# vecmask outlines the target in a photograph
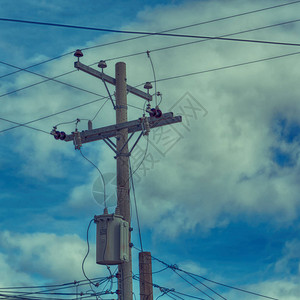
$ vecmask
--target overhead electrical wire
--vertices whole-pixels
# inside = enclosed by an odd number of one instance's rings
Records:
[[[47,59],[47,60],[42,61],[38,63],[36,63],[25,68],[20,69],[16,71],[5,74],[0,76],[0,79],[6,77],[20,72],[43,64],[56,60],[63,57],[74,53],[74,51],[71,51],[55,57]]]
[[[82,104],[66,109],[63,110],[55,113],[38,118],[31,121],[26,122],[18,125],[16,126],[11,127],[0,131],[0,133],[7,132],[5,131],[11,130],[17,128],[21,126],[27,125],[38,121],[42,120],[58,115],[75,109],[91,104],[102,100],[107,98],[109,97],[105,97],[98,99]]]
[[[170,80],[196,75],[207,73],[217,71],[228,69],[243,66],[253,64],[265,61],[268,61],[277,59],[291,56],[298,55],[300,54],[300,52],[292,52],[294,53],[289,53],[271,57],[264,58],[246,62],[220,67],[207,70],[193,72],[191,73],[183,74],[169,77],[158,79],[157,82],[165,81]],[[141,86],[143,84],[141,84],[137,86]]]
[[[147,53],[147,57],[149,58],[153,74],[154,79],[154,83],[155,87],[154,85],[155,97],[155,103],[156,107],[158,105],[157,100],[157,92],[156,75],[154,65],[152,59],[150,55],[150,51],[145,52]]]
[[[202,25],[220,21],[229,19],[246,15],[260,12],[278,8],[291,5],[296,4],[300,2],[300,0],[296,1],[294,1],[263,8],[245,12],[223,17],[218,18],[193,24],[183,26],[175,28],[162,31],[159,33],[169,32],[188,28]],[[134,40],[146,37],[148,37],[151,35],[144,35],[142,36],[134,37],[116,41],[106,43],[89,47],[83,48],[81,49],[83,50],[87,50],[100,47],[107,46],[115,44]],[[23,69],[27,69],[35,67],[40,65],[60,58],[73,53],[74,52],[68,52],[63,54],[32,65],[25,68]],[[0,78],[14,74],[21,71],[17,70],[19,71],[9,73],[5,75],[0,76]]]
[[[174,269],[172,267],[172,269],[174,272],[175,273],[186,282],[197,290],[211,299],[214,300],[214,298],[209,295],[205,292],[203,291],[195,285],[181,275]],[[225,300],[228,300],[222,296],[218,293],[212,289],[210,288],[206,285],[202,283],[201,284],[203,285],[211,291],[217,295],[221,298]]]
[[[240,288],[235,287],[209,279],[203,276],[192,273],[184,270],[178,267],[176,264],[174,265],[167,264],[167,263],[153,256],[151,256],[153,260],[155,260],[161,263],[166,266],[167,266],[174,271],[174,270],[179,271],[191,276],[192,278],[196,280],[195,277],[198,277],[206,281],[225,287],[249,294],[256,295],[254,296],[262,297],[268,299],[275,300],[279,300],[279,299],[272,297],[271,297],[257,293]],[[134,247],[132,247],[138,250],[140,250],[138,248]],[[201,283],[200,281],[197,282]]]
[[[50,133],[44,130],[40,129],[30,126],[23,124],[13,121],[9,120],[5,118],[0,117],[0,120],[10,123],[12,123],[18,125],[18,127],[22,127],[21,126],[37,131],[45,133],[48,135],[50,134]]]
[[[76,69],[56,76],[51,78],[34,72],[28,71],[27,68],[21,68],[5,62],[1,61],[0,62],[1,63],[18,69],[41,77],[46,78],[46,80],[40,81],[18,89],[4,93],[5,94],[0,94],[0,98],[20,91],[33,87],[51,80],[65,85],[76,89],[96,95],[101,96],[97,93],[81,88],[75,86],[55,79],[76,72]],[[280,26],[298,22],[300,21],[300,19],[299,19],[268,25],[256,28],[250,29],[228,34],[223,35],[217,37],[226,37],[241,34],[252,32],[277,26]],[[152,68],[153,70],[153,64],[149,53],[153,52],[162,51],[198,43],[208,41],[212,39],[206,39],[178,44],[162,47],[146,51],[147,54],[151,62]],[[120,56],[106,59],[105,61],[109,61],[131,57],[139,55],[145,54],[145,51],[141,51],[130,54]],[[98,62],[88,65],[91,66],[97,64]],[[155,78],[153,82],[156,82]],[[155,77],[155,72],[154,75]]]
[[[235,33],[225,34],[218,37],[223,37],[236,35],[241,34],[248,33],[256,31],[270,28],[278,26],[281,26],[293,23],[298,22],[300,21],[300,19],[295,19],[297,20],[293,20],[274,24],[254,28],[236,32]],[[182,43],[158,48],[147,51],[146,50],[146,54],[147,52],[151,53],[180,47],[194,44],[204,42],[211,40],[212,39],[202,39],[204,40],[199,40],[195,41]],[[145,54],[145,51],[139,51],[141,52],[137,52],[129,54],[111,58],[105,59],[105,61],[109,61],[126,58]],[[96,63],[92,64],[90,65],[95,65]]]
[[[174,76],[158,79],[157,82],[170,80],[182,78],[206,73],[218,71],[248,65],[257,63],[265,61],[268,61],[300,54],[300,52],[292,52],[294,53],[290,53],[261,59],[230,65],[211,69],[207,70],[198,71],[190,73],[182,74]],[[108,97],[105,97],[98,99],[79,105],[52,114],[24,123],[2,130],[0,132],[1,133],[26,125],[42,120],[48,118],[76,109],[96,102],[104,99],[108,99]],[[135,108],[142,110],[141,108],[131,105],[127,105]],[[134,87],[138,87],[144,84],[144,83],[140,84]],[[135,173],[137,169],[133,172],[133,174]],[[144,158],[145,160],[145,155]]]
[[[12,287],[0,288],[0,297],[2,296],[6,298],[0,298],[1,299],[7,299],[7,297],[14,299],[58,299],[57,297],[53,298],[38,297],[34,297],[31,295],[49,295],[53,294],[58,295],[63,295],[67,293],[52,293],[55,291],[72,288],[75,284],[77,287],[91,284],[86,280],[81,280],[79,281],[74,281],[69,283],[52,285],[38,286]],[[98,278],[93,278],[92,280],[96,281],[99,285],[99,286],[108,280],[110,279],[106,277],[100,277]],[[13,291],[17,289],[18,290],[26,289],[25,290],[31,289],[33,290],[38,289],[42,289],[44,290],[34,291],[28,291],[24,292],[18,291]],[[32,296],[29,298],[23,296],[25,296]],[[6,294],[10,292],[10,295]],[[11,295],[14,293],[16,295]]]
[[[214,71],[230,68],[244,65],[263,61],[272,59],[281,58],[287,56],[298,54],[300,52],[295,52],[297,53],[292,53],[264,59],[239,64],[218,68],[202,71],[187,74],[181,75],[179,75],[157,80],[160,81],[168,80],[172,79],[188,76],[204,73]],[[289,21],[287,22],[270,25],[254,29],[252,29],[240,32],[234,33],[233,34],[245,33],[250,31],[262,29],[268,27],[276,26],[285,24],[298,21],[300,20],[292,20],[294,21]],[[47,80],[31,85],[29,86],[33,86],[46,81],[50,80],[54,80],[54,79],[65,75],[73,72],[75,71],[71,71],[54,77],[55,78],[51,78],[35,73],[34,74],[42,76],[47,78]],[[151,52],[162,50],[166,49],[170,47],[176,47],[184,45],[186,45],[186,43],[182,44],[151,50]],[[23,124],[18,124],[18,126],[11,127],[7,129],[0,131],[0,133],[5,131],[8,130],[22,126],[26,126],[27,123]],[[146,52],[140,52],[142,53],[137,53],[129,55],[137,55]],[[94,93],[83,89],[80,89],[87,92]],[[15,66],[13,66],[19,69],[26,70]],[[46,133],[45,131],[37,129],[34,130],[37,130],[42,131]],[[0,95],[0,97],[5,95],[7,94],[2,94],[4,95]],[[85,105],[87,105],[91,103],[91,102],[90,102]],[[198,42],[203,42],[201,41],[195,41]],[[6,121],[10,122],[11,121],[7,120]],[[155,83],[158,81],[154,81]],[[25,87],[23,88],[27,88],[29,87]],[[17,90],[20,91],[21,89]],[[5,120],[3,117],[2,119]],[[194,43],[196,42],[191,42]],[[74,107],[77,108],[79,107]]]
[[[84,276],[89,282],[91,284],[95,286],[97,285],[89,279],[86,274],[85,271],[84,267],[85,261],[86,260],[88,256],[90,251],[89,238],[89,231],[91,224],[94,220],[95,219],[91,219],[88,226],[87,231],[86,237],[87,245],[87,251],[82,261],[81,268]],[[82,152],[81,154],[83,155]]]
[[[201,282],[194,277],[198,277],[209,282],[226,287],[232,289],[249,294],[256,295],[254,296],[262,297],[268,299],[275,300],[279,300],[279,299],[272,297],[267,296],[257,293],[243,289],[235,287],[222,283],[211,280],[202,276],[185,271],[180,269],[182,272],[189,275],[193,278],[199,282]]]
[[[192,283],[179,274],[175,271],[173,269],[174,273],[175,273],[186,282],[200,292],[209,298],[209,299],[214,300],[214,298],[210,296],[206,293],[200,289]],[[223,296],[222,298],[226,300]]]
[[[43,131],[43,130],[38,129],[36,128],[32,128],[28,126],[27,125],[38,121],[52,117],[69,111],[85,106],[89,105],[102,100],[105,99],[106,99],[105,103],[103,104],[95,115],[95,118],[99,112],[107,102],[109,99],[108,97],[104,97],[99,99],[98,99],[82,104],[72,107],[71,108],[48,115],[44,116],[34,120],[23,123],[19,123],[2,118],[3,120],[11,123],[17,124],[19,125],[15,126],[1,130],[0,129],[0,133],[1,133],[14,129],[24,126],[35,130]],[[143,109],[135,106],[134,105],[126,104],[129,106],[143,111]],[[72,122],[63,122],[58,124],[68,123],[71,123],[75,121],[70,121]],[[49,133],[45,131],[44,132],[48,134],[50,134]],[[93,117],[92,121],[94,119]]]
[[[209,279],[203,276],[186,271],[180,268],[175,264],[169,264],[165,262],[158,258],[151,255],[152,259],[159,262],[168,268],[174,271],[174,270],[182,272],[188,275],[192,278],[200,283],[203,283],[196,279],[196,277],[202,278],[201,279],[227,288],[239,291],[245,293],[250,294],[255,296],[273,300],[279,300],[279,299],[250,291],[248,290],[232,286],[222,283]],[[141,251],[141,250],[134,246],[133,247],[133,248],[139,251]],[[136,275],[132,278],[135,279]],[[159,287],[154,285],[153,285],[155,287]]]
[[[186,294],[181,293],[175,290],[177,289],[174,288],[170,288],[164,287],[152,282],[153,283],[145,281],[145,283],[147,283],[151,285],[155,288],[158,288],[161,292],[162,294],[155,299],[157,299],[172,292],[187,296],[191,298],[202,300],[206,300],[205,299],[198,297]],[[140,280],[139,276],[134,274],[133,276],[133,280]]]
[[[78,284],[79,286],[87,284],[88,280],[84,279],[85,280],[77,280],[70,282],[60,284],[44,285],[25,286],[14,286],[4,287],[0,287],[0,291],[7,290],[12,290],[31,289],[49,289],[45,291],[52,291],[53,288],[60,288],[65,289],[74,286],[74,284]],[[101,280],[108,279],[105,277],[97,277],[91,279],[97,281],[101,279]]]
[[[0,18],[0,21],[16,22],[20,23],[24,23],[38,25],[42,25],[60,27],[78,29],[92,30],[105,32],[125,34],[134,34],[143,35],[158,36],[171,37],[190,38],[203,39],[220,40],[227,41],[242,42],[253,43],[270,44],[274,45],[295,46],[300,46],[300,43],[285,42],[277,41],[270,41],[251,39],[238,39],[222,37],[212,36],[201,35],[179,34],[160,32],[135,31],[123,30],[110,29],[100,28],[88,27],[73,25],[62,24],[45,22],[32,21],[28,20],[23,20],[4,18]]]
[[[99,94],[76,86],[68,83],[57,80],[56,78],[64,76],[72,73],[77,71],[75,70],[73,70],[59,75],[54,77],[50,77],[34,72],[28,70],[23,68],[18,67],[14,65],[1,61],[0,60],[0,64],[6,65],[12,67],[26,72],[46,79],[46,80],[36,83],[27,86],[10,92],[5,93],[0,95],[0,98],[11,94],[28,88],[48,81],[53,81],[78,90],[82,91],[98,96],[103,96]]]
[[[103,189],[104,205],[105,209],[107,209],[106,196],[106,184],[105,179],[102,172],[101,171],[97,166],[82,153],[81,149],[79,149],[79,151],[83,158],[89,162],[90,164],[94,166],[99,173],[101,177],[103,184]],[[88,242],[88,237],[87,240]],[[88,236],[88,233],[87,234]]]

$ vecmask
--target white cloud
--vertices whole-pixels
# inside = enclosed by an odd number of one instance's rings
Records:
[[[1,281],[0,279],[1,287],[13,286],[14,284],[15,286],[20,285],[28,285],[32,283],[32,279],[29,274],[27,274],[17,268],[15,268],[8,264],[8,256],[1,253],[0,254],[0,267],[1,265],[0,273]]]
[[[289,120],[297,120],[299,89],[295,80],[299,75],[294,63],[297,56],[272,61],[158,83],[158,88],[163,94],[162,109],[164,113],[188,91],[209,112],[206,117],[200,112],[197,120],[190,119],[191,131],[185,131],[180,124],[175,125],[185,136],[164,158],[153,148],[149,150],[161,162],[147,167],[154,169],[136,187],[143,223],[159,231],[166,231],[171,237],[183,231],[195,229],[199,224],[204,231],[217,226],[226,226],[230,219],[242,214],[246,216],[270,217],[273,222],[290,222],[297,217],[298,201],[297,171],[298,161],[291,167],[279,167],[272,158],[272,147],[285,147],[294,157],[298,157],[298,144],[283,145],[274,131],[274,124],[279,115]],[[292,52],[295,48],[217,41],[210,41],[150,54],[154,63],[157,79],[165,77],[234,64]],[[174,27],[183,24],[190,24],[199,20],[199,10],[203,20],[213,19],[217,6],[220,17],[257,8],[260,2],[250,3],[246,1],[237,8],[234,2],[229,1],[221,7],[217,1],[209,3],[185,3],[178,6],[162,7],[152,10],[148,8],[140,14],[139,20],[131,24],[130,28],[144,28],[151,31],[154,23],[157,30]],[[36,174],[47,169],[47,176],[64,176],[63,157],[69,155],[74,156],[71,147],[61,143],[58,150],[56,141],[45,143],[27,136],[22,139],[22,149],[34,148],[34,160],[38,161],[31,173]],[[279,23],[282,19],[282,10],[266,11],[263,18],[258,14],[228,20],[207,25],[190,29],[196,34],[224,34],[265,25]],[[184,42],[188,40],[156,37],[121,43],[121,47],[104,47],[84,52],[83,62],[88,64],[107,58]],[[45,105],[50,112],[58,110],[67,103],[75,105],[90,97],[58,86],[49,94],[46,87],[40,92],[48,99],[37,105],[31,100],[22,108],[29,112],[31,107],[38,111]],[[153,79],[151,67],[146,55],[126,59],[128,84],[133,84]],[[99,168],[105,172],[114,172],[114,154],[104,145],[99,156],[94,154],[99,150],[98,144],[83,147],[91,150],[93,163],[99,159]],[[281,40],[283,31],[287,39],[293,40],[297,31],[297,25],[287,30],[277,27],[269,31],[259,31],[247,34],[247,38]],[[77,186],[72,193],[69,204],[84,208],[85,196],[89,193],[96,176],[95,170],[85,180],[82,187]],[[73,83],[91,90],[107,94],[97,80],[80,71],[67,78]],[[98,105],[54,118],[58,122],[47,121],[49,129],[56,123],[71,120],[79,116],[90,118],[97,110]],[[94,128],[114,123],[114,114],[109,102],[94,122]],[[61,70],[69,70],[73,60],[69,57],[63,60],[59,68],[48,68],[49,74],[57,74]],[[128,103],[142,107],[140,100],[129,94]],[[109,61],[105,72],[113,76],[113,61]],[[140,117],[140,111],[130,108],[130,118]],[[97,42],[101,43],[112,40],[108,35]],[[59,151],[54,164],[52,159],[54,150]],[[292,19],[295,15],[290,8],[288,17]],[[26,157],[27,165],[33,165],[32,160]],[[173,108],[175,113],[180,112],[179,106]],[[183,121],[187,122],[187,116],[183,114]],[[85,125],[84,120],[80,125],[83,130]]]
[[[3,287],[10,285],[15,286],[19,283],[28,284],[28,281],[33,281],[33,275],[36,274],[44,281],[51,282],[54,278],[56,283],[61,283],[70,282],[73,280],[79,280],[83,278],[81,264],[87,250],[86,242],[82,240],[76,235],[66,235],[58,236],[54,234],[43,233],[21,234],[6,231],[1,233],[0,242],[2,249],[1,258],[1,270],[6,269],[8,275],[3,283]],[[104,269],[95,265],[95,246],[91,243],[90,253],[85,265],[85,271],[90,278],[97,277],[106,276]],[[18,273],[17,279],[13,276]],[[3,259],[5,257],[5,264]]]
[[[299,275],[300,273],[300,251],[299,253],[300,247],[300,241],[298,240],[287,241],[284,250],[283,257],[275,263],[275,271],[279,273],[290,274]]]

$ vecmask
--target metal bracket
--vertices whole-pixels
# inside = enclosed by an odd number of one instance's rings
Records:
[[[116,144],[111,141],[110,138],[104,138],[103,141],[117,154],[116,148]]]
[[[116,104],[115,109],[128,109],[127,105],[117,105]]]
[[[103,82],[106,89],[108,93],[110,99],[112,103],[114,110],[116,109],[116,106],[113,101],[112,97],[108,88],[105,80],[102,78],[102,82]]]
[[[104,138],[103,140],[109,147],[111,149],[115,152],[116,156],[114,157],[115,159],[121,156],[127,157],[131,156],[132,151],[133,151],[143,134],[143,132],[141,132],[131,148],[131,150],[127,153],[122,153],[122,151],[129,142],[129,141],[133,136],[135,132],[133,132],[127,140],[119,151],[116,150],[117,147],[115,143],[109,138]]]

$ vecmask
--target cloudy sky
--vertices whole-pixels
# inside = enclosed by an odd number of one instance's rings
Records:
[[[183,123],[151,131],[148,142],[143,137],[132,153],[131,161],[144,251],[151,251],[153,256],[169,264],[203,277],[191,277],[181,271],[168,269],[158,261],[153,261],[153,282],[158,286],[176,290],[169,293],[154,287],[155,297],[185,299],[191,296],[201,299],[263,299],[263,295],[274,299],[299,300],[300,261],[299,148],[300,138],[299,105],[300,1],[250,0],[162,1],[75,1],[1,0],[0,61],[1,204],[0,251],[0,295],[7,293],[7,287],[57,285],[85,279],[80,266],[87,251],[86,238],[88,224],[94,216],[103,212],[103,186],[98,170],[77,151],[71,142],[57,141],[49,134],[54,126],[67,133],[87,129],[87,120],[93,120],[94,129],[115,123],[115,113],[103,83],[97,79],[74,69],[74,50],[83,48],[81,62],[96,68],[98,60],[107,60],[107,75],[114,76],[117,61],[125,61],[127,68],[127,83],[143,90],[144,83],[149,80],[163,96],[156,98],[163,112],[172,112],[183,117]],[[82,153],[104,173],[110,213],[115,209],[115,153],[102,141],[82,145]],[[120,30],[159,32],[169,30],[175,34],[250,40],[245,41],[163,36],[146,36],[11,22],[2,19],[24,20]],[[84,265],[89,278],[108,276],[108,270],[95,264],[95,226],[91,225],[89,232],[91,251]],[[132,120],[143,116],[144,100],[128,94],[128,116]],[[134,202],[131,194],[132,204],[133,244],[140,249]],[[133,273],[138,274],[138,251],[133,249]],[[90,286],[77,287],[78,292],[88,293]],[[139,297],[138,282],[134,281],[134,293]],[[114,292],[118,287],[99,286]],[[77,295],[61,296],[65,299],[75,299]],[[223,285],[241,289],[255,294],[246,293]],[[76,292],[76,287],[62,291]],[[38,300],[48,296],[37,294]],[[109,86],[112,96],[115,87]],[[262,43],[258,41],[278,42],[282,43]]]

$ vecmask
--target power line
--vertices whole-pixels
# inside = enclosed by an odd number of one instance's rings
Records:
[[[48,82],[49,80],[53,80],[60,77],[67,75],[76,71],[77,70],[74,70],[67,72],[48,79],[38,82],[34,83],[24,87],[20,88],[16,90],[5,93],[0,95],[0,98],[17,92],[33,87],[38,85],[42,83]]]
[[[23,126],[24,127],[34,130],[45,133],[48,135],[50,134],[49,132],[33,127],[13,121],[0,117],[0,120],[15,124],[19,125],[17,127]]]
[[[98,96],[103,96],[101,95],[96,93],[73,85],[68,83],[57,80],[56,78],[64,76],[72,73],[77,71],[75,70],[73,70],[54,77],[50,77],[34,72],[28,70],[23,68],[18,67],[14,65],[1,61],[0,60],[0,64],[6,65],[17,69],[21,71],[25,71],[25,72],[47,79],[44,81],[42,81],[16,90],[0,95],[0,98],[13,93],[23,90],[36,85],[42,83],[49,81],[53,81],[64,85],[78,90],[82,91]]]
[[[104,204],[105,210],[107,210],[106,197],[106,183],[103,174],[99,168],[90,160],[82,153],[81,149],[79,149],[80,153],[84,159],[90,163],[99,173],[101,177],[103,185],[103,190]],[[89,248],[88,235],[88,231],[91,223],[90,222],[87,232],[87,237],[88,251],[89,253]],[[87,257],[86,255],[85,259]],[[94,220],[93,218],[92,220]],[[88,253],[87,254],[88,256]]]
[[[179,47],[190,45],[207,41],[211,40],[209,39],[202,39],[204,40],[188,42],[184,43],[167,46],[154,49],[147,51],[142,51],[130,54],[107,59],[104,61],[109,61],[119,59],[141,55],[149,52],[149,53],[161,51]],[[273,27],[285,25],[293,23],[298,22],[300,21],[300,19],[295,19],[297,20],[293,20],[274,24],[264,26],[246,30],[241,31],[220,36],[221,37],[231,36],[241,34],[247,33],[264,29],[272,28]]]
[[[157,299],[162,296],[167,295],[169,293],[176,293],[187,296],[191,298],[197,299],[200,300],[205,300],[205,299],[198,297],[182,293],[175,290],[175,288],[171,288],[163,287],[155,283],[151,283],[146,281],[144,282],[150,284],[154,287],[159,289],[162,293],[163,294],[156,298]],[[134,280],[138,280],[140,279],[139,276],[134,274],[133,277]]]
[[[67,289],[73,288],[71,287],[75,285],[77,287],[86,285],[91,284],[87,281],[89,280],[84,280],[76,281],[75,279],[75,281],[68,283],[52,285],[37,286],[13,287],[0,288],[0,292],[1,292],[0,296],[5,297],[5,298],[0,298],[1,299],[8,299],[6,298],[16,299],[58,299],[57,297],[53,298],[37,297],[33,297],[32,295],[55,295],[67,295],[67,293],[52,293],[55,291]],[[92,278],[92,280],[96,281],[99,286],[106,282],[110,278],[106,277],[100,277],[96,278]],[[30,289],[33,290],[37,289],[41,289],[43,290],[33,291],[13,291],[17,289],[18,290],[26,290]],[[14,293],[16,295],[8,295],[7,293],[13,294]],[[32,296],[29,298],[23,296],[29,296],[30,295]],[[76,295],[80,295],[82,294],[78,294]],[[2,294],[5,293],[7,294]]]
[[[24,23],[38,25],[42,25],[60,27],[78,29],[92,30],[106,32],[125,34],[133,34],[144,35],[159,36],[172,37],[189,38],[202,39],[217,40],[237,42],[255,43],[275,45],[290,46],[300,46],[300,43],[283,42],[277,41],[253,40],[255,39],[238,39],[222,37],[212,36],[200,35],[178,34],[158,32],[134,31],[123,30],[109,29],[102,28],[86,27],[74,25],[61,24],[55,23],[41,22],[25,20],[12,19],[4,18],[0,18],[0,21],[4,21]]]
[[[77,280],[70,282],[60,284],[44,285],[26,286],[16,286],[4,287],[0,287],[0,291],[5,290],[13,290],[18,289],[16,290],[25,289],[35,289],[50,288],[59,287],[68,288],[73,285],[76,284],[82,285],[83,284],[87,284],[85,283],[89,280],[83,279],[85,280]],[[95,277],[97,278],[92,278],[92,280],[100,280],[107,279],[104,277]]]
[[[91,219],[88,225],[87,230],[86,237],[87,247],[87,251],[82,261],[82,262],[81,266],[84,277],[89,281],[89,283],[95,286],[98,286],[88,278],[86,274],[84,269],[84,265],[85,261],[88,256],[90,251],[89,236],[89,230],[91,225],[94,220],[95,219]],[[87,160],[91,163],[82,153],[80,150],[81,155]],[[103,174],[100,171],[101,175]]]
[[[174,268],[171,268],[177,275],[193,287],[208,297],[213,300],[215,299],[213,298],[203,291],[196,286],[192,283],[186,279],[181,275],[176,272]],[[226,300],[225,298],[221,296],[222,298]]]
[[[225,66],[211,69],[189,73],[173,76],[160,79],[157,80],[157,82],[171,80],[181,78],[212,72],[228,69],[256,63],[287,57],[300,54],[300,52],[295,52],[291,53],[281,55],[265,58],[252,61]],[[102,97],[104,98],[97,99],[71,108],[42,117],[22,124],[5,129],[0,131],[0,133],[17,128],[21,126],[27,125],[44,119],[76,109],[96,102],[105,99],[109,98],[107,97]],[[129,104],[127,105],[137,109],[144,110],[142,109]],[[135,85],[136,88],[144,84],[140,84],[136,86]],[[137,170],[137,169],[132,173],[134,174]]]
[[[60,75],[56,76],[52,78],[33,72],[28,71],[27,68],[20,68],[16,66],[0,61],[0,63],[22,70],[41,77],[46,78],[46,80],[41,81],[24,87],[19,89],[2,94],[0,97],[2,97],[21,91],[26,89],[52,80],[79,90],[87,92],[94,95],[102,96],[94,92],[81,88],[75,86],[55,79],[72,73],[77,71],[73,70]],[[155,52],[179,47],[193,44],[208,41],[212,39],[203,39],[203,40],[184,43],[153,49],[146,52],[144,51],[134,53],[117,57],[106,59],[108,61],[125,58],[131,57],[147,53]],[[272,27],[285,25],[293,23],[300,21],[300,19],[295,19],[297,20],[293,20],[264,26],[237,32],[223,35],[218,37],[226,37],[235,35],[240,34],[247,33],[259,30],[270,28]],[[97,64],[98,62],[91,64],[92,65]],[[156,79],[152,82],[156,83]],[[191,26],[193,25],[188,25]]]
[[[0,131],[0,133],[1,133],[23,126],[30,128],[30,127],[26,125],[48,118],[64,113],[81,107],[89,105],[102,100],[105,99],[109,100],[108,97],[102,97],[104,98],[97,99],[83,104],[72,107],[71,108],[48,115],[44,116],[34,120],[26,122],[27,123],[19,123],[7,120],[2,118],[2,119],[7,121],[10,122],[18,124],[17,126],[14,126]],[[126,104],[129,106],[143,111],[143,109],[132,105]],[[70,123],[68,122],[61,122],[64,123]],[[103,106],[103,104],[101,107],[102,110]],[[73,121],[69,122],[72,123]],[[32,128],[30,129],[34,129],[34,128]],[[35,129],[35,130],[39,130],[37,129]],[[49,134],[48,131],[47,134]]]
[[[74,51],[66,53],[65,53],[61,55],[45,60],[35,64],[29,66],[25,68],[20,69],[20,70],[5,74],[6,75],[2,75],[1,74],[0,79],[17,73],[21,71],[27,70],[27,69],[31,68],[47,63],[63,57],[69,55],[73,53]]]
[[[261,62],[266,61],[274,60],[277,59],[291,56],[300,54],[300,52],[292,52],[294,53],[290,53],[276,56],[260,59],[252,61],[225,66],[211,69],[207,70],[200,71],[189,73],[174,76],[158,79],[157,82],[158,82],[176,79],[196,75],[207,73],[217,71],[228,69],[252,64]],[[137,86],[141,86],[143,84],[141,84]]]
[[[257,293],[253,292],[243,289],[235,287],[218,282],[211,280],[202,276],[185,271],[180,269],[180,271],[181,271],[189,275],[193,278],[199,282],[194,276],[196,276],[202,279],[218,285],[219,285],[236,290],[246,293],[261,297],[274,300],[279,300],[279,299],[267,296]]]
[[[215,294],[221,298],[225,300],[228,300],[225,298],[221,295],[208,286],[202,282],[198,280],[197,281],[194,277],[190,276],[202,285],[204,286]],[[177,271],[176,273],[175,267],[174,269],[172,269],[176,274],[185,280],[180,274],[179,275]],[[190,284],[196,288],[197,288],[197,287],[190,283]]]
[[[17,128],[21,126],[23,126],[36,122],[42,120],[58,115],[75,109],[80,108],[87,105],[94,103],[107,98],[108,97],[104,97],[99,99],[98,99],[82,104],[66,109],[55,113],[38,118],[31,121],[29,121],[25,123],[20,124],[16,126],[11,127],[0,131],[0,133],[7,132],[5,131],[11,130]]]
[[[197,277],[198,277],[202,279],[218,285],[222,286],[242,292],[269,299],[274,300],[279,300],[279,299],[272,297],[267,296],[257,293],[243,289],[235,287],[209,279],[200,275],[195,274],[184,270],[180,268],[175,264],[176,265],[170,265],[163,261],[153,256],[151,256],[153,259],[159,262],[173,270],[173,271],[176,270],[180,271],[190,276],[194,279],[201,283],[201,282],[194,278]],[[140,250],[135,247],[132,247],[138,250]]]
[[[161,33],[174,31],[202,25],[215,22],[229,19],[246,15],[260,12],[278,8],[291,5],[296,4],[300,2],[300,0],[296,1],[281,4],[263,8],[245,12],[237,14],[219,18],[214,19],[197,23],[174,28],[162,31],[161,32]],[[107,46],[119,43],[124,42],[130,41],[146,37],[148,37],[151,35],[144,35],[142,36],[129,38],[121,40],[106,43],[89,47],[83,48],[81,49],[83,50],[87,50],[100,47]],[[35,67],[45,63],[47,63],[73,53],[73,50],[72,52],[68,52],[63,54],[43,61],[32,65],[25,68],[23,68],[23,70]],[[19,71],[12,72],[5,75],[0,76],[0,78],[2,78],[19,72],[22,70],[17,70]]]

